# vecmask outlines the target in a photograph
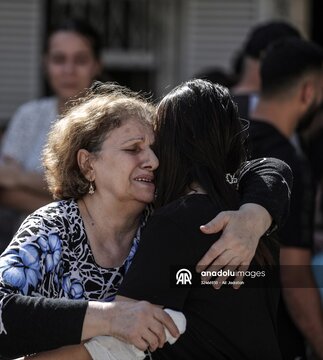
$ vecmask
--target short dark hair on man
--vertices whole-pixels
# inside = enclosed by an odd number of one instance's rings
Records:
[[[314,43],[304,40],[293,38],[285,38],[274,43],[268,48],[262,62],[260,71],[262,86],[261,91],[263,96],[270,96],[291,88],[305,75],[312,72],[321,71],[323,63],[323,49]]]
[[[269,45],[278,40],[283,38],[290,37],[301,38],[301,35],[299,31],[289,23],[281,21],[271,21],[258,25],[252,29],[249,35],[245,45],[245,55],[251,57],[255,59],[260,59],[262,55]]]

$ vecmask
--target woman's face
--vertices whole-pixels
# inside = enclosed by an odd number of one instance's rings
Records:
[[[127,121],[121,126],[108,133],[100,151],[94,157],[92,161],[92,166],[94,173],[96,189],[96,193],[104,198],[108,198],[116,200],[125,204],[134,203],[146,204],[152,202],[154,198],[155,189],[153,172],[157,169],[159,162],[151,147],[154,141],[154,135],[151,127],[143,124],[139,121],[135,119]]]
[[[50,85],[57,96],[62,99],[66,100],[79,94],[91,85],[92,81],[100,73],[100,63],[95,57],[92,50],[91,45],[89,40],[76,32],[68,31],[58,31],[51,35],[49,41],[48,52],[46,58],[46,66]]]

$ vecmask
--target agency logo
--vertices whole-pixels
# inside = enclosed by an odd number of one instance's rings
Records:
[[[192,285],[192,275],[190,271],[187,269],[183,268],[179,270],[178,270],[176,274],[176,285],[181,284],[181,285],[185,285],[189,284]]]

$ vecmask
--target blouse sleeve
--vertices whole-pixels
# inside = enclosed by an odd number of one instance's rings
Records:
[[[291,191],[293,180],[291,169],[286,163],[278,159],[272,158],[263,158],[245,162],[241,169],[239,179],[239,191],[241,195],[241,205],[247,203],[256,203],[266,208],[273,218],[273,226],[281,228],[288,217]]]
[[[67,299],[52,299],[43,297],[39,287],[51,276],[55,277],[59,270],[61,253],[61,240],[57,229],[51,220],[45,219],[35,213],[25,220],[8,247],[0,257],[0,356],[15,357],[38,352],[80,342],[83,323],[88,301],[79,301]]]

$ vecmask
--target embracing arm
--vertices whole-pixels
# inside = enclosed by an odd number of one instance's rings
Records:
[[[80,341],[84,316],[87,308],[87,301],[76,301],[61,299],[48,299],[41,297],[31,297],[18,294],[12,294],[8,295],[8,289],[5,285],[1,287],[2,332],[0,335],[0,354],[9,357],[24,355],[55,348],[70,344],[78,344]]]
[[[258,208],[251,208],[251,212],[255,209],[263,209],[266,211],[260,211],[260,218],[262,225],[262,232],[260,236],[264,234],[268,229],[269,225],[269,219],[273,220],[275,225],[280,228],[286,220],[288,216],[292,184],[293,180],[290,168],[286,163],[278,159],[272,158],[257,159],[244,163],[240,171],[238,187],[241,197],[241,208],[247,204],[257,204]],[[209,230],[208,233],[219,232],[217,221],[213,220],[203,227]],[[258,215],[254,211],[252,215]],[[226,213],[222,211],[219,215]],[[216,225],[216,229],[212,228]]]
[[[10,357],[33,353],[42,350],[79,342],[81,335],[83,321],[87,307],[87,301],[74,301],[67,299],[50,299],[42,296],[41,285],[51,277],[55,277],[59,271],[61,252],[61,242],[57,228],[57,223],[42,210],[33,214],[26,219],[18,230],[10,244],[0,257],[0,348],[1,354]]]
[[[96,336],[106,335],[115,337],[125,342],[133,344],[139,349],[146,350],[147,344],[153,349],[163,345],[166,340],[164,330],[164,325],[174,337],[178,337],[178,330],[170,316],[160,308],[145,301],[134,302],[122,301],[111,303],[105,303],[93,301],[88,302],[75,300],[35,298],[21,295],[17,295],[15,299],[5,301],[4,313],[2,317],[5,326],[0,337],[0,355],[7,356],[11,358],[28,354],[40,353],[35,359],[59,359],[78,358],[78,353],[86,359],[88,354],[81,342]],[[11,311],[15,312],[14,316],[10,316]],[[11,324],[7,319],[14,320]],[[148,329],[154,329],[153,333]]]
[[[14,360],[32,360],[30,359],[37,360],[68,360],[72,359],[83,360],[92,360],[92,358],[82,343],[78,345],[72,345],[49,351],[43,352],[29,356],[24,357]]]
[[[130,343],[142,350],[146,350],[148,344],[155,349],[159,343],[160,347],[165,343],[164,325],[174,337],[178,337],[178,330],[169,315],[162,310],[159,306],[153,305],[145,301],[134,302],[130,301],[118,301],[110,303],[90,302],[86,314],[84,321],[82,335],[82,341],[100,335],[109,335],[117,338],[125,342]],[[154,329],[153,336],[146,338],[147,332],[151,335],[149,329]],[[145,338],[146,342],[143,340]]]
[[[112,303],[66,299],[52,299],[41,296],[32,296],[46,279],[47,270],[51,272],[51,261],[47,257],[51,254],[40,250],[45,248],[48,240],[40,225],[41,217],[35,212],[32,216],[28,217],[21,227],[10,245],[0,258],[0,355],[11,357],[25,355],[58,348],[67,345],[78,344],[83,340],[99,335],[110,335],[134,344],[140,348],[142,340],[141,336],[143,331],[155,320],[156,307],[145,302],[140,302],[135,304],[122,302]],[[50,243],[52,250],[59,249],[59,237],[51,236]],[[162,314],[163,320],[170,331],[174,334],[174,325],[168,318]],[[46,226],[50,225],[50,219],[46,218]]]
[[[257,248],[260,237],[266,233],[271,224],[273,228],[281,227],[285,221],[288,215],[290,198],[292,183],[292,174],[288,165],[283,161],[273,158],[264,158],[246,162],[241,169],[239,179],[239,190],[241,194],[241,206],[239,211],[226,211],[222,212],[209,223],[201,227],[202,231],[207,234],[217,233],[222,230],[222,234],[219,240],[213,244],[211,248],[199,262],[196,268],[201,271],[212,265],[221,268],[229,264],[232,268],[244,267],[248,268]]]
[[[178,331],[171,317],[160,308],[145,301],[133,302],[121,300],[113,303],[89,302],[84,319],[82,335],[82,342],[96,336],[105,335],[112,336],[126,343],[132,344],[141,351],[147,350],[147,345],[153,351],[158,347],[162,347],[166,340],[164,327],[166,327],[174,338],[178,336]],[[83,343],[78,343],[77,345],[67,346],[35,354],[31,358],[39,360],[67,360],[71,359],[86,360],[92,359]],[[18,360],[29,360],[28,356]]]

